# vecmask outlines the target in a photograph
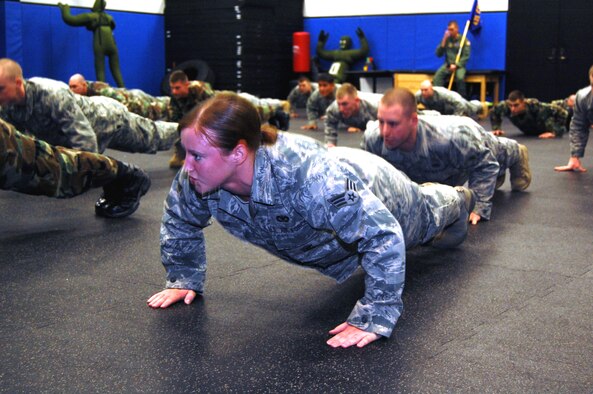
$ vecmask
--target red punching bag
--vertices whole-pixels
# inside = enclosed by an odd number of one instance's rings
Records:
[[[299,73],[310,72],[310,34],[307,32],[294,32],[293,35],[293,71]]]

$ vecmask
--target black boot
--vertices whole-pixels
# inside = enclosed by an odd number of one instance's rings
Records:
[[[104,186],[104,193],[97,201],[95,205],[95,211],[98,216],[110,218],[120,218],[128,216],[135,212],[140,203],[140,198],[147,192],[150,187],[151,183],[149,176],[142,170],[136,166],[118,161],[118,174],[116,179],[111,183]]]

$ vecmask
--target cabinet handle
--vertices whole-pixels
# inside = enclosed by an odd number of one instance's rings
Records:
[[[565,61],[567,59],[565,51],[565,49],[561,47],[559,51],[559,60],[561,61]]]
[[[552,62],[556,60],[556,52],[557,48],[551,48],[548,57],[547,55],[547,60],[551,61]]]

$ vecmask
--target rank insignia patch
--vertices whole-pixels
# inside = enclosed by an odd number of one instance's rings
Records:
[[[338,209],[348,205],[352,205],[357,203],[360,198],[358,194],[356,184],[348,178],[346,181],[346,189],[344,193],[333,197],[329,199],[328,198],[328,202],[335,206]]]

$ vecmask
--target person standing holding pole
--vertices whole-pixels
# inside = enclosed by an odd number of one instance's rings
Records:
[[[462,97],[466,98],[466,85],[465,81],[466,69],[465,67],[470,56],[471,46],[470,41],[466,39],[470,21],[467,21],[462,37],[459,33],[459,24],[455,21],[450,21],[441,41],[436,50],[437,57],[445,57],[445,63],[436,71],[433,81],[433,86],[445,86],[446,79],[450,74],[450,81],[448,87],[450,91],[454,79],[456,83],[457,91]]]

